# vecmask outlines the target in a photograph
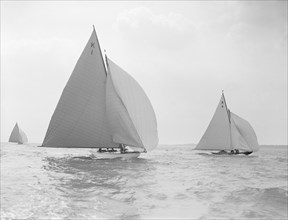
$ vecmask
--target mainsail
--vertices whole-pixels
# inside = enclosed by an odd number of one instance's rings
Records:
[[[16,123],[9,138],[9,142],[15,142],[19,144],[24,144],[28,142],[28,139],[25,133],[19,128],[18,123]]]
[[[195,149],[202,150],[220,150],[224,149],[227,150],[231,150],[230,124],[229,119],[228,111],[225,100],[224,94],[222,94],[222,95],[219,102],[213,117],[206,131],[202,137],[199,143],[196,147]]]
[[[223,92],[221,98],[215,113],[206,131],[198,144],[195,149],[202,150],[230,150],[237,149],[245,151],[258,151],[259,147],[256,134],[251,125],[245,120],[233,113],[228,110]]]
[[[42,146],[49,147],[102,147],[107,146],[111,147],[115,145],[112,141],[111,135],[108,129],[106,118],[105,109],[106,72],[100,48],[95,30],[93,30],[92,34],[73,71],[64,89],[57,106],[52,117],[44,140]]]
[[[109,70],[106,71],[100,47],[95,30],[93,30],[92,34],[74,69],[68,82],[64,89],[60,99],[52,117],[44,140],[42,146],[47,147],[85,147],[89,148],[116,147],[120,144],[124,144],[149,150],[157,146],[158,142],[157,126],[155,114],[148,98],[138,83],[127,73],[110,60],[106,59]]]

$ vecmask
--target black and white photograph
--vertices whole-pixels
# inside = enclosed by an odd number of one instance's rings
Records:
[[[42,220],[189,220],[286,220],[288,216],[288,171],[287,86],[288,0],[247,0],[133,1],[72,1],[27,1],[1,0],[1,86],[0,213],[3,220],[25,219]]]

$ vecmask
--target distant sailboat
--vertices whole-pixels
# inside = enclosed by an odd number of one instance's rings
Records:
[[[198,150],[222,150],[218,153],[229,151],[229,155],[232,150],[232,154],[244,154],[248,155],[251,153],[259,150],[259,147],[256,134],[249,122],[243,119],[230,111],[227,107],[223,91],[220,101],[212,119],[206,131],[198,144],[195,149]]]
[[[28,139],[25,133],[19,128],[18,123],[16,123],[13,129],[9,139],[9,142],[15,142],[19,144],[24,144],[28,142]]]
[[[107,70],[105,66],[95,29],[94,28],[92,34],[81,55],[63,91],[57,106],[52,117],[45,137],[42,146],[47,147],[89,148],[119,148],[122,144],[128,146],[135,147],[145,152],[150,151],[158,145],[158,137],[156,117],[152,106],[148,98],[143,90],[137,82],[126,72],[105,56]],[[140,155],[139,151],[130,157],[136,157]],[[121,155],[113,153],[118,157]]]

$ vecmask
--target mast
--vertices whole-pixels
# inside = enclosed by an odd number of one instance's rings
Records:
[[[225,108],[226,106],[227,115],[229,122],[229,135],[230,139],[229,140],[230,144],[230,148],[233,149],[232,142],[231,127],[231,114],[229,109],[228,109],[224,94],[224,90],[222,90],[222,95],[224,100]]]

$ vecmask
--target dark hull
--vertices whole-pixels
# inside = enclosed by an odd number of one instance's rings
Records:
[[[253,153],[253,151],[249,152],[244,152],[234,153],[226,152],[226,153],[212,152],[212,154],[217,155],[239,155],[244,154],[242,155],[247,155],[247,156]]]

